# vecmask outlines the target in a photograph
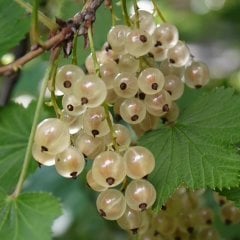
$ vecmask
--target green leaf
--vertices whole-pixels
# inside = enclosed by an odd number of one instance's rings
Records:
[[[0,239],[23,240],[27,240],[31,239],[38,240],[51,240],[51,227],[53,220],[61,214],[61,210],[59,202],[57,199],[48,193],[22,193],[19,197],[15,199],[0,192]]]
[[[34,101],[27,109],[23,108],[21,105],[12,103],[5,107],[0,109],[0,167],[0,185],[3,189],[9,193],[13,191],[18,179],[21,170],[30,132],[32,125],[33,118],[35,110],[36,104]],[[29,173],[36,169],[37,165],[35,161],[32,160],[29,170]]]
[[[208,187],[213,189],[217,188],[222,189],[237,186],[239,185],[240,160],[240,156],[237,152],[236,144],[240,141],[240,96],[233,95],[233,91],[229,89],[219,89],[208,93],[203,93],[183,111],[177,123],[173,126],[164,126],[147,134],[140,139],[139,144],[148,148],[152,151],[156,158],[156,166],[154,171],[150,178],[156,187],[158,194],[157,207],[161,207],[178,186],[182,184],[187,186],[192,189],[204,188]]]
[[[13,0],[9,1],[4,0],[0,0],[0,37],[1,35],[0,42],[0,56],[4,54],[10,50],[11,48],[16,46],[19,42],[21,40],[25,37],[26,34],[29,30],[30,23],[29,18],[29,16],[24,9],[23,9],[14,1]]]
[[[234,202],[237,207],[240,208],[240,188],[233,188],[231,189],[224,189],[224,190],[220,192],[218,192],[222,195],[226,196],[227,198],[228,199]]]

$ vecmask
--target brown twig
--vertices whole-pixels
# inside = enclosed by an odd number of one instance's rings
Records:
[[[87,32],[88,28],[92,25],[95,20],[96,16],[96,10],[100,7],[104,0],[88,0],[84,6],[82,12],[77,13],[73,18],[73,19],[68,21],[65,26],[61,28],[59,32],[54,35],[40,46],[38,46],[33,49],[22,57],[18,59],[14,62],[6,66],[0,67],[0,75],[8,75],[22,68],[23,65],[42,54],[46,51],[56,47],[63,43],[64,44],[69,42],[67,41],[72,41],[74,33],[77,32],[79,36],[84,36],[86,43],[87,41]]]

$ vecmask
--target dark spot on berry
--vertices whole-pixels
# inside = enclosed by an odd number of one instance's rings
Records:
[[[230,219],[226,219],[225,222],[226,225],[228,225],[232,224],[232,221]]]
[[[70,176],[73,178],[71,179],[77,179],[77,172],[73,172],[71,174],[70,172]]]
[[[198,89],[202,88],[202,85],[195,85],[195,88]]]
[[[172,95],[172,92],[169,90],[166,91],[171,95]]]
[[[212,224],[212,220],[211,219],[207,219],[206,222],[206,224],[211,225]]]
[[[101,209],[99,209],[100,216],[105,217],[106,217],[106,213]]]
[[[148,54],[149,57],[154,58],[154,56],[150,51]]]
[[[167,208],[166,205],[163,205],[161,209],[164,211],[168,209]]]
[[[59,162],[60,162],[60,159],[58,157],[56,161]]]
[[[119,58],[117,58],[115,59],[114,60],[118,65],[119,61]]]
[[[168,112],[169,111],[169,107],[168,104],[165,104],[162,108],[163,113],[164,112]]]
[[[86,97],[82,97],[81,100],[81,104],[83,105],[88,103],[88,99]]]
[[[146,203],[142,203],[138,205],[140,206],[138,207],[142,210],[140,211],[143,211],[147,209],[147,204]]]
[[[73,105],[69,104],[67,106],[68,111],[73,111],[74,109]]]
[[[99,131],[95,129],[93,131],[92,129],[92,134],[94,137],[98,135],[99,135]]]
[[[163,125],[164,124],[168,122],[167,118],[163,117],[161,118],[162,120]]]
[[[159,236],[160,234],[160,232],[156,230],[155,230],[153,234],[153,236]]]
[[[194,231],[194,227],[191,227],[191,226],[187,228],[187,230],[191,235]]]
[[[146,95],[145,93],[141,92],[140,92],[138,96],[140,100],[144,100]]]
[[[107,183],[111,186],[113,183],[114,185],[115,179],[111,177],[110,177],[109,176],[106,180]]]
[[[107,52],[112,49],[111,45],[108,43],[106,47],[105,48],[105,49]]]
[[[172,64],[176,63],[175,62],[175,60],[173,59],[169,59],[169,62]]]
[[[158,88],[158,84],[156,83],[152,83],[151,87],[152,87],[153,90],[157,90]]]
[[[44,146],[41,146],[41,152],[47,152],[48,150],[48,148]]]
[[[131,229],[132,234],[134,234],[134,235],[138,233],[138,228],[133,228],[135,229]]]
[[[155,47],[163,46],[161,45],[163,44],[159,41],[158,40],[154,46]]]
[[[127,88],[127,84],[123,82],[120,84],[120,89],[123,90],[125,90]]]
[[[223,199],[220,199],[219,201],[219,205],[222,206],[227,202]]]
[[[135,116],[134,114],[131,118],[132,121],[137,121],[139,117],[139,116],[135,114]]]
[[[174,240],[182,240],[180,236],[175,236]]]
[[[63,84],[65,88],[69,88],[73,85],[72,84],[71,82],[67,80],[66,82],[65,80]]]
[[[147,42],[147,37],[144,35],[140,35],[139,37],[140,41],[144,43]]]

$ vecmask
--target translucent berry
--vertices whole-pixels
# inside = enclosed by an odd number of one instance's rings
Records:
[[[139,57],[144,55],[148,53],[152,47],[153,45],[153,40],[151,36],[145,31],[140,29],[134,29],[127,35],[126,44],[126,49],[128,53],[136,57]]]
[[[43,152],[47,152],[51,154],[57,154],[63,151],[69,146],[70,142],[70,137],[69,130],[67,124],[60,120],[56,118],[48,118],[39,123],[36,129],[34,140],[35,141],[37,145],[41,146],[41,151]]]
[[[137,59],[133,56],[129,54],[119,55],[119,60],[118,65],[120,73],[121,72],[125,72],[134,73],[134,74],[138,71],[139,67],[139,60]]]
[[[177,41],[179,42],[173,47],[168,50],[168,60],[170,64],[176,67],[180,67],[185,66],[188,62],[190,58],[190,53],[189,49],[186,44],[181,41]]]
[[[83,117],[83,128],[86,133],[91,136],[96,137],[101,137],[107,135],[110,131],[106,117],[104,107],[100,106],[99,107],[93,108],[88,108]]]
[[[124,213],[126,208],[126,201],[123,194],[119,191],[115,189],[107,189],[99,194],[96,202],[97,208],[100,215],[106,219],[111,220],[116,220],[120,218]]]
[[[164,123],[172,123],[176,121],[178,119],[180,112],[178,105],[177,106],[176,102],[173,102],[171,107],[169,111],[162,117]]]
[[[75,178],[83,171],[85,164],[85,160],[83,154],[80,152],[75,148],[71,146],[69,147],[61,153],[57,155],[55,163],[55,166],[58,173],[64,177],[69,178]]]
[[[143,211],[151,207],[154,203],[156,199],[156,191],[153,185],[148,181],[146,180],[140,179],[138,180],[134,180],[129,183],[126,189],[125,194],[126,201],[128,206],[132,209],[138,211]]]
[[[146,94],[154,94],[162,90],[163,86],[164,86],[165,80],[164,76],[160,70],[156,68],[145,68],[140,74],[138,78],[138,85],[141,91]]]
[[[126,175],[126,171],[125,164],[121,156],[121,155],[116,152],[110,151],[105,151],[101,153],[94,159],[92,167],[92,174],[95,181],[100,185],[106,187],[114,187],[121,183],[125,177]]]
[[[167,75],[166,77],[165,75],[165,80],[164,89],[171,95],[171,99],[173,100],[177,100],[178,99],[183,95],[184,89],[184,84],[178,76],[174,75]]]
[[[155,159],[153,155],[147,148],[140,146],[133,146],[135,147],[130,147],[125,153],[123,158],[126,164],[126,170],[127,176],[128,176],[133,179],[138,179],[142,178],[146,176],[152,172],[155,166]]]
[[[120,114],[124,121],[125,121],[131,124],[136,124],[141,122],[145,118],[146,112],[146,107],[143,101],[140,100],[136,98],[132,98],[124,100],[120,106]]]
[[[82,105],[81,101],[78,99],[73,95],[64,95],[62,99],[62,104],[63,108],[66,112],[68,114],[72,116],[78,116],[85,112],[87,107],[85,106],[87,105]]]
[[[100,185],[93,179],[92,174],[92,170],[89,170],[86,176],[87,183],[89,186],[89,187],[95,191],[100,192],[107,190],[107,188]]]
[[[153,36],[156,48],[158,46],[160,46],[166,49],[174,47],[177,43],[179,39],[179,34],[177,28],[173,25],[169,23],[162,23],[160,26],[156,27],[155,32],[154,30]]]
[[[138,90],[137,79],[134,74],[124,72],[126,73],[119,73],[115,78],[113,82],[113,86],[114,90],[118,96],[125,98],[127,98],[134,97]]]
[[[195,61],[191,63],[191,65],[186,68],[184,76],[185,82],[190,88],[200,88],[206,85],[209,81],[209,70],[207,66],[207,65],[202,62],[197,62]]]
[[[74,87],[74,94],[76,98],[80,100],[82,105],[86,105],[88,107],[93,108],[98,106],[102,104],[104,101],[107,95],[107,89],[105,83],[100,78],[95,75],[87,75],[80,81],[76,82],[75,86]]]
[[[75,82],[80,80],[83,78],[84,74],[83,70],[79,67],[75,65],[69,64],[67,65],[65,65],[59,68],[56,75],[56,88],[63,92],[65,94],[71,94],[73,91],[73,86]]]

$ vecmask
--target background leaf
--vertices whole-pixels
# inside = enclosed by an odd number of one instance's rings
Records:
[[[23,162],[24,157],[29,135],[31,128],[36,105],[34,101],[27,109],[23,108],[21,105],[12,103],[5,107],[0,109],[0,167],[0,186],[9,193],[13,191],[20,173]],[[32,160],[29,170],[29,173],[35,170],[37,166],[36,162]],[[44,118],[44,112],[41,117]]]
[[[25,10],[20,7],[15,1],[11,0],[12,1],[0,0],[0,37],[1,35],[0,42],[0,56],[4,54],[14,47],[24,38],[26,34],[29,30],[30,24],[30,15],[27,14]]]
[[[239,185],[240,158],[235,145],[240,139],[240,113],[239,108],[240,104],[240,100],[239,96],[234,96],[232,90],[219,89],[210,93],[204,93],[186,108],[182,113],[176,125],[172,126],[164,126],[144,136],[138,143],[143,145],[151,150],[156,158],[156,166],[153,174],[151,174],[150,179],[156,186],[158,194],[158,199],[157,206],[160,207],[176,189],[179,185],[183,184],[193,189],[210,187],[211,189],[220,188],[218,189],[233,187]]]
[[[40,240],[51,240],[51,227],[53,220],[61,214],[61,210],[59,202],[55,197],[48,193],[25,193],[21,194],[18,198],[14,199],[2,193],[0,195],[0,239],[23,240],[29,239]]]
[[[238,188],[232,188],[230,189],[224,189],[224,190],[220,192],[220,194],[226,196],[227,198],[228,199],[235,202],[234,203],[239,209],[240,207],[240,189]]]

